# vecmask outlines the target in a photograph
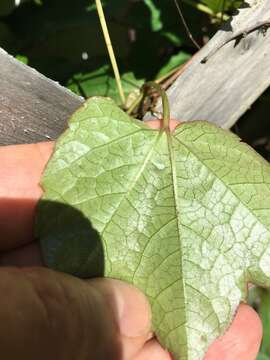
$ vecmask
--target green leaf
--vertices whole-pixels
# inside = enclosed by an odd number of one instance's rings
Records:
[[[29,61],[27,57],[23,55],[19,54],[17,56],[16,54],[16,59],[25,64],[28,64]]]
[[[95,71],[83,74],[78,74],[74,75],[72,79],[68,83],[68,87],[73,91],[80,95],[87,97],[96,96],[104,96],[112,98],[120,106],[121,101],[114,76],[111,71],[111,67],[108,65],[106,65]],[[145,79],[136,79],[132,72],[128,72],[121,76],[121,80],[124,92],[126,96],[135,91],[138,91],[143,84]]]
[[[253,286],[249,291],[248,298],[248,302],[258,313],[262,322],[263,328],[263,338],[261,344],[260,350],[260,354],[258,355],[257,360],[270,360],[270,347],[269,343],[270,331],[270,293],[269,289],[262,288]]]
[[[86,8],[86,9],[88,12],[97,11],[97,7],[95,1],[94,3],[88,4]],[[103,9],[105,6],[106,6],[109,0],[107,1],[101,1]]]
[[[151,15],[151,22],[152,30],[154,31],[158,31],[162,29],[163,27],[163,25],[161,19],[161,12],[159,8],[156,5],[153,0],[144,0],[145,5],[149,8]]]
[[[263,353],[261,353],[257,356],[256,360],[270,360],[270,357],[267,355]]]
[[[159,72],[156,77],[157,78],[161,77],[164,75],[165,75],[182,64],[183,64],[190,59],[191,56],[185,52],[183,51],[182,51],[177,54],[172,56],[167,63],[163,66],[161,68]]]
[[[43,0],[33,0],[35,4],[39,5],[39,6],[43,5]]]
[[[169,31],[162,31],[161,34],[173,44],[173,45],[178,46],[182,45],[182,41],[183,42],[180,36],[179,35]]]
[[[183,123],[171,134],[163,130],[153,130],[143,123],[131,118],[116,106],[111,99],[91,98],[72,116],[68,129],[57,142],[54,153],[46,169],[42,182],[45,194],[38,207],[37,235],[40,239],[45,259],[50,267],[84,277],[90,277],[97,274],[120,279],[134,284],[145,292],[151,304],[153,313],[153,328],[162,344],[172,352],[176,360],[202,360],[208,347],[214,339],[223,334],[233,318],[240,301],[245,301],[247,296],[247,282],[270,287],[270,169],[268,163],[236,136],[209,123],[201,121]]]
[[[270,294],[269,290],[265,289],[258,289],[259,298],[260,300],[259,309],[258,311],[263,324],[264,333],[263,334],[263,338],[261,346],[261,351],[267,355],[270,355],[270,346],[269,342],[270,332]]]
[[[209,7],[214,13],[218,13],[222,11],[232,11],[238,8],[244,1],[245,0],[202,0],[202,4],[203,3]]]

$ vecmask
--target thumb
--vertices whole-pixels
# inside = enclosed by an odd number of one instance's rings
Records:
[[[108,359],[117,360],[121,359],[126,360],[130,359],[142,348],[150,333],[150,308],[143,294],[133,287],[119,281],[107,279],[81,280],[75,277],[44,268],[1,268],[0,273],[0,291],[2,295],[0,299],[0,356],[6,360],[46,360],[50,359],[67,360]]]

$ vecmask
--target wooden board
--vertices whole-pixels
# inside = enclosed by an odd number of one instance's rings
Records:
[[[248,0],[244,6],[232,20],[225,24],[201,51],[197,53],[185,67],[179,77],[168,91],[171,108],[171,114],[173,118],[185,121],[192,120],[207,120],[225,128],[230,128],[241,116],[270,85],[270,27],[265,34],[258,30],[251,33],[239,41],[231,41],[219,50],[205,65],[200,61],[212,50],[228,39],[235,33],[252,25],[261,20],[270,20],[270,0]]]
[[[83,98],[77,96],[57,83],[47,78],[28,66],[21,63],[1,49],[0,50],[0,145],[42,141],[57,138],[66,126],[66,122],[71,113],[83,102]]]

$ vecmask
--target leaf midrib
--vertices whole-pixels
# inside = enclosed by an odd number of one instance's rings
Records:
[[[180,252],[179,250],[180,267],[182,272],[180,280],[182,283],[185,313],[184,314],[185,318],[185,322],[187,322],[186,309],[187,305],[186,300],[186,291],[184,279],[183,275],[184,271],[182,253],[182,246],[180,232],[180,226],[179,222],[180,214],[180,210],[178,206],[178,199],[177,180],[175,162],[175,157],[174,150],[172,144],[172,136],[171,134],[168,130],[167,132],[168,152],[171,166],[172,182],[174,203],[177,228],[177,232],[179,241],[179,246]],[[187,343],[188,343],[188,339],[187,334],[186,327],[183,327],[183,331],[185,331],[185,338]]]

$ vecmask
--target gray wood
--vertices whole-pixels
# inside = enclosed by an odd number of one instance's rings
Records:
[[[207,120],[225,128],[230,128],[241,116],[270,85],[270,29],[263,35],[261,31],[255,31],[240,40],[238,44],[234,41],[229,42],[204,64],[200,61],[214,49],[223,43],[237,32],[255,24],[262,20],[270,20],[270,0],[249,0],[245,2],[251,6],[240,9],[239,13],[216,34],[201,51],[196,54],[186,66],[184,70],[168,91],[171,109],[171,117],[184,121],[193,120]],[[161,111],[160,105],[156,110]]]
[[[57,138],[66,126],[66,122],[71,113],[83,102],[83,99],[77,96],[57,83],[47,78],[28,66],[21,63],[0,48],[0,145],[42,141]]]

